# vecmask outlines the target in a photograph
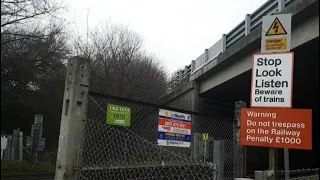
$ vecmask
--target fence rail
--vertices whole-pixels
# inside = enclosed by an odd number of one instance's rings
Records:
[[[319,168],[316,168],[312,169],[304,169],[292,170],[288,171],[290,176],[290,180],[319,180]],[[276,172],[279,176],[281,180],[284,180],[284,173],[285,175],[286,171],[276,171]]]
[[[222,53],[231,46],[242,38],[261,25],[263,16],[274,14],[280,11],[295,1],[296,0],[269,0],[261,6],[254,12],[245,16],[245,20],[242,21],[234,28],[228,33],[223,35],[221,39],[209,48],[208,52],[207,49],[200,55],[188,65],[183,69],[178,71],[180,72],[176,74],[182,74],[187,76],[179,76],[180,79],[185,78],[202,68],[206,64],[216,59],[218,55]]]

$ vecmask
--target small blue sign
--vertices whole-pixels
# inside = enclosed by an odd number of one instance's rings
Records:
[[[177,141],[191,142],[191,135],[180,134],[178,133],[162,132],[158,132],[158,139],[168,140]]]

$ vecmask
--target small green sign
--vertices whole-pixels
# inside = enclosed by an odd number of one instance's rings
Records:
[[[131,109],[130,107],[120,106],[112,104],[108,104],[107,107],[107,124],[113,125],[124,126],[130,126],[131,114]]]
[[[203,133],[203,140],[206,141],[207,141],[209,136],[208,137],[208,133]]]

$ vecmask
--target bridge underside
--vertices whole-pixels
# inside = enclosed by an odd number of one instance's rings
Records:
[[[313,136],[313,151],[290,150],[290,161],[291,169],[296,169],[310,167],[319,167],[317,160],[319,148],[317,146],[319,139],[317,135],[319,130],[319,37],[292,50],[295,53],[294,70],[293,108],[307,108],[313,110],[313,122],[312,126]],[[251,76],[251,70],[250,70],[204,93],[200,94],[201,97],[230,104],[233,104],[237,101],[244,101],[248,103],[250,102]],[[283,168],[283,161],[282,154],[280,151],[279,156],[279,164],[280,168]],[[267,154],[263,153],[267,157],[260,157],[264,161],[268,160]],[[225,112],[231,117],[235,114],[231,112]],[[262,162],[268,166],[267,162]]]

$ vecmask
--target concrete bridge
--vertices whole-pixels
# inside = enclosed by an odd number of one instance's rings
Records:
[[[160,99],[160,104],[175,107],[183,108],[188,110],[204,112],[208,110],[200,104],[213,104],[211,102],[217,101],[232,104],[238,100],[249,101],[252,61],[252,54],[261,52],[260,44],[261,38],[261,25],[253,31],[249,33],[216,57],[216,59],[206,64],[196,71],[190,74],[185,82],[181,83],[179,87],[170,93]],[[292,13],[292,35],[291,50],[296,53],[295,62],[295,72],[300,61],[310,61],[310,57],[307,52],[307,49],[302,47],[311,43],[315,44],[315,40],[319,38],[319,15],[318,0],[295,0],[288,6],[279,12],[280,14],[285,13]],[[300,74],[295,73],[295,75],[300,76]],[[297,58],[301,55],[303,58]]]
[[[252,63],[252,55],[261,52],[260,44],[262,31],[261,24],[252,31],[248,32],[237,41],[232,43],[214,58],[206,63],[201,67],[197,69],[194,68],[194,61],[191,65],[191,73],[188,72],[186,67],[185,80],[174,90],[168,94],[159,99],[159,103],[162,105],[194,111],[220,118],[234,118],[234,103],[238,101],[250,102],[251,75]],[[313,151],[306,151],[290,150],[290,168],[294,169],[319,167],[317,160],[318,155],[317,151],[319,150],[316,144],[319,142],[317,134],[319,130],[319,28],[319,0],[295,0],[289,5],[284,8],[279,3],[279,14],[292,13],[291,51],[295,53],[294,68],[293,93],[293,108],[301,108],[312,109],[313,113],[313,120],[312,124],[313,130]],[[263,149],[250,151],[250,153],[257,153],[252,162],[256,159],[260,161],[252,164],[253,168],[268,168],[267,166],[257,167],[255,166],[262,164],[268,165],[268,151],[266,147]],[[279,153],[279,167],[283,167],[283,159]],[[250,169],[249,164],[246,168]]]

